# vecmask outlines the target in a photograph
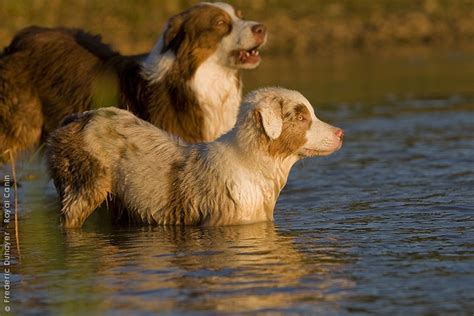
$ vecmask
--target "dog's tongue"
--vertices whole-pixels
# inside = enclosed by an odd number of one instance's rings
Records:
[[[256,63],[260,61],[260,59],[259,52],[256,50],[247,51],[245,50],[241,50],[239,53],[239,61],[242,63]]]

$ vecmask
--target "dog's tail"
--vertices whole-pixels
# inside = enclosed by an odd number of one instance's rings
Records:
[[[84,222],[94,211],[101,204],[106,200],[107,196],[111,190],[111,175],[110,168],[106,166],[98,159],[94,157],[85,139],[88,125],[94,116],[93,112],[85,112],[80,114],[74,114],[67,117],[62,121],[62,126],[53,132],[46,143],[46,151],[48,168],[57,190],[60,196],[61,208],[61,221],[63,226],[69,228],[82,226]]]

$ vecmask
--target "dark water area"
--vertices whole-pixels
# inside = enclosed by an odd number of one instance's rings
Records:
[[[12,257],[11,309],[13,313],[29,315],[119,315],[244,313],[326,315],[472,315],[474,311],[474,52],[419,52],[378,56],[320,57],[308,60],[266,59],[258,70],[244,74],[246,89],[267,85],[279,85],[300,90],[316,107],[316,114],[322,119],[345,130],[346,136],[343,148],[332,156],[304,160],[295,166],[275,210],[275,222],[241,226],[208,228],[174,227],[119,228],[111,226],[106,214],[97,212],[82,229],[63,232],[58,226],[58,206],[56,193],[42,163],[26,159],[18,165],[22,186],[20,190],[20,215],[21,263]]]

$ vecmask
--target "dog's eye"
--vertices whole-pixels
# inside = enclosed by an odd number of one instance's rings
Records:
[[[301,114],[300,113],[297,117],[298,122],[299,121],[303,121],[305,119],[303,115]]]
[[[225,24],[226,23],[225,20],[221,19],[220,19],[216,21],[215,24],[217,26],[221,26]]]

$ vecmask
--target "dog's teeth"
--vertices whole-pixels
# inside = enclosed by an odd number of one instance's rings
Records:
[[[258,56],[259,55],[259,51],[255,50],[252,50],[251,53],[252,56]]]
[[[251,55],[249,54],[251,53],[247,52],[245,53],[246,57],[249,57]]]

